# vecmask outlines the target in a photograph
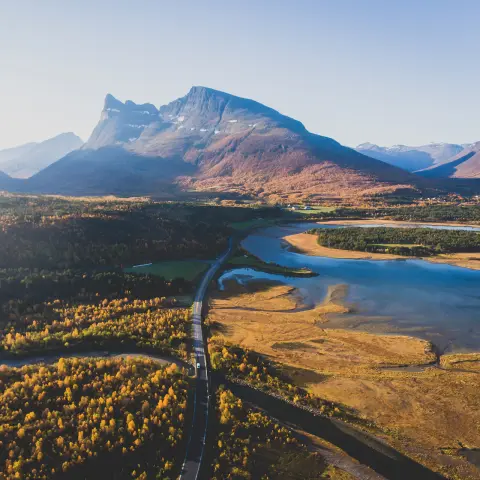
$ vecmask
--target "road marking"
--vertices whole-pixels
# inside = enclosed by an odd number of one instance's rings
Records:
[[[200,454],[200,458],[197,464],[197,468],[194,479],[197,480],[199,475],[204,453],[207,433],[210,401],[209,400],[210,396],[208,371],[202,327],[202,319],[201,315],[203,300],[210,282],[217,271],[230,253],[232,248],[232,242],[230,238],[228,250],[214,262],[203,278],[197,291],[194,301],[192,312],[192,322],[194,345],[194,351],[196,356],[195,365],[199,359],[203,359],[203,369],[197,370],[197,382],[195,390],[194,403],[194,408],[190,435],[187,446],[186,453],[179,479],[184,478],[185,474],[190,472],[185,472],[185,468],[190,450],[193,432],[196,419],[196,403],[203,400],[197,399],[197,387],[199,381],[206,381],[206,397],[204,398],[206,406],[204,409],[205,417],[205,429],[203,433],[203,440],[201,440]]]

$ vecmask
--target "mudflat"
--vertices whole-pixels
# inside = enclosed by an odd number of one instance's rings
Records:
[[[376,424],[388,442],[411,457],[450,478],[480,479],[480,473],[460,452],[461,448],[472,449],[480,445],[480,372],[477,354],[458,354],[442,356],[440,363],[445,370],[433,366],[424,368],[419,371],[385,370],[384,367],[433,364],[436,358],[428,341],[401,335],[379,335],[353,330],[323,328],[330,312],[337,316],[348,311],[342,303],[344,285],[331,287],[323,304],[313,309],[305,309],[293,288],[285,285],[259,284],[253,289],[230,282],[224,292],[217,292],[212,300],[209,321],[216,334],[221,334],[228,340],[256,351],[283,365],[286,372],[300,385],[321,397],[347,405]]]

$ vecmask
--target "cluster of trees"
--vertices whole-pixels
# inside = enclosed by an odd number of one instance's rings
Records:
[[[226,248],[228,234],[224,228],[207,224],[198,219],[188,222],[164,217],[161,211],[137,207],[128,211],[97,212],[59,217],[34,217],[22,221],[18,219],[13,224],[3,225],[0,231],[0,266],[12,268],[24,267],[29,268],[59,269],[68,268],[93,268],[101,266],[116,266],[126,264],[159,261],[167,259],[194,257],[212,257]]]
[[[433,222],[448,222],[471,223],[480,223],[480,205],[450,205],[434,205],[414,206],[395,208],[380,208],[375,211],[376,215],[381,216],[389,217],[395,220],[410,221]]]
[[[42,350],[60,350],[66,348],[86,349],[99,347],[126,348],[137,348],[186,355],[191,324],[190,311],[184,308],[176,308],[171,304],[176,302],[167,298],[137,299],[125,298],[119,299],[107,299],[93,303],[82,303],[70,304],[59,299],[41,304],[22,313],[17,310],[15,302],[8,302],[4,307],[4,314],[8,320],[3,321],[0,331],[0,344],[3,350],[12,353],[36,352]]]
[[[376,227],[369,228],[355,227],[333,229],[314,229],[309,232],[318,235],[318,243],[323,246],[340,249],[393,254],[409,256],[430,256],[443,253],[466,252],[480,252],[480,234],[474,231],[434,229],[428,228],[398,228]]]
[[[35,308],[36,304],[50,300],[59,299],[66,301],[81,301],[96,302],[99,298],[104,299],[122,298],[127,296],[143,299],[159,296],[169,296],[193,291],[193,284],[182,278],[169,281],[157,276],[151,275],[126,273],[120,270],[99,271],[55,270],[45,270],[20,268],[12,269],[0,269],[0,305],[14,300],[17,309],[24,311],[30,308]]]
[[[212,480],[271,478],[285,479],[292,478],[318,478],[325,466],[322,458],[317,454],[310,454],[305,447],[295,437],[291,430],[279,424],[264,414],[245,407],[240,399],[234,396],[231,391],[220,388],[216,394],[218,429],[212,468],[213,472]]]
[[[333,416],[346,419],[355,419],[353,413],[345,406],[324,400],[293,384],[287,375],[282,373],[279,366],[261,356],[257,353],[225,341],[221,336],[212,336],[209,341],[208,347],[212,369],[228,377],[237,378],[245,381],[256,387],[300,405],[309,406],[328,416]]]
[[[29,479],[36,480],[56,478],[74,479],[79,478],[135,478],[144,480],[148,478],[174,478],[174,469],[183,453],[178,447],[183,438],[188,386],[184,372],[179,371],[175,365],[161,369],[150,360],[134,359],[120,360],[116,359],[62,360],[51,366],[39,365],[27,366],[20,369],[0,369],[0,477],[7,479]]]
[[[339,207],[334,210],[319,212],[312,211],[303,218],[319,220],[342,219],[377,219],[386,218],[400,221],[421,222],[446,222],[475,223],[480,224],[480,205],[461,205],[445,204],[443,205],[432,205],[392,207],[363,208],[353,207]]]

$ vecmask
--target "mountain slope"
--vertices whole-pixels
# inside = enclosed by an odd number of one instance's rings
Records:
[[[464,148],[464,146],[455,144],[443,143],[433,143],[426,145],[412,147],[414,146],[397,145],[390,147],[383,147],[369,143],[357,145],[356,150],[361,153],[412,172],[430,167],[442,163],[460,153]]]
[[[34,141],[26,144],[11,148],[0,150],[0,168],[5,164],[27,153],[37,145]]]
[[[456,178],[475,179],[480,178],[480,142],[478,142],[468,146],[457,155],[447,161],[416,173],[422,176],[429,178]]]
[[[187,95],[157,109],[151,104],[138,105],[130,101],[123,103],[107,94],[99,123],[83,148],[78,152],[74,152],[33,177],[26,186],[31,190],[54,193],[64,193],[73,188],[76,193],[92,193],[92,184],[96,193],[134,193],[153,194],[163,191],[190,190],[225,192],[277,198],[316,196],[323,197],[343,197],[402,191],[416,192],[415,184],[423,181],[416,176],[342,146],[334,140],[308,132],[301,123],[259,103],[204,87],[193,87]]]
[[[17,184],[18,180],[13,179],[6,174],[4,172],[0,171],[0,191],[15,191],[17,188]]]
[[[81,147],[83,142],[80,138],[72,133],[64,133],[40,143],[31,143],[11,149],[0,151],[0,168],[10,176],[16,178],[28,178],[66,155],[72,151]]]

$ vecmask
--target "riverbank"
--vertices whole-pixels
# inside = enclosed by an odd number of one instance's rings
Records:
[[[322,246],[318,244],[316,235],[305,233],[299,233],[283,237],[283,240],[293,247],[293,248],[300,253],[313,256],[319,256],[342,259],[392,260],[420,259],[419,257],[409,257],[391,254],[375,253],[336,249]],[[480,270],[480,253],[465,253],[443,254],[431,257],[420,258],[433,263],[440,263],[477,270]],[[359,221],[358,224],[362,224],[369,223]],[[347,222],[339,222],[339,224],[347,224]],[[337,224],[334,222],[328,222],[332,224]],[[401,222],[390,222],[398,224]],[[379,222],[370,222],[374,224]]]
[[[259,285],[253,290],[234,282],[228,285],[225,292],[216,292],[212,300],[209,322],[217,335],[223,335],[227,340],[255,351],[282,365],[285,371],[296,383],[322,398],[343,404],[355,409],[359,415],[372,421],[384,432],[384,438],[396,448],[450,478],[480,478],[479,472],[459,453],[459,445],[469,448],[475,448],[480,442],[477,426],[480,422],[480,376],[477,370],[477,354],[442,356],[442,364],[458,368],[465,366],[474,371],[451,371],[428,367],[420,372],[384,370],[384,367],[406,365],[413,366],[435,362],[436,357],[428,341],[400,335],[380,335],[349,329],[327,328],[323,320],[328,317],[329,311],[337,315],[346,309],[342,304],[342,286],[333,288],[321,306],[308,310],[299,310],[295,290],[285,285]]]

